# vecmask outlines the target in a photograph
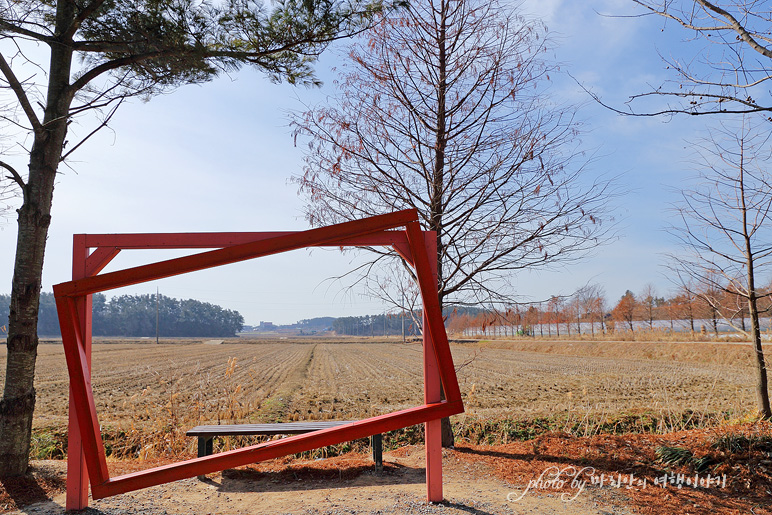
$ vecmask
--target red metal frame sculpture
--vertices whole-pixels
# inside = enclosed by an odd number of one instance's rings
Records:
[[[421,231],[416,210],[405,211],[299,232],[74,235],[73,280],[53,286],[70,380],[70,414],[66,510],[82,509],[88,506],[88,485],[90,480],[93,499],[98,499],[130,491],[348,441],[425,422],[427,500],[442,501],[441,441],[440,418],[463,412],[463,406],[437,296],[436,277],[436,241],[434,232]],[[94,293],[306,247],[325,246],[375,246],[391,246],[415,269],[424,308],[424,405],[323,430],[175,463],[117,477],[109,477],[91,383],[91,297]],[[159,248],[216,249],[187,256],[98,275],[122,249],[155,249]],[[444,388],[445,400],[440,399]]]

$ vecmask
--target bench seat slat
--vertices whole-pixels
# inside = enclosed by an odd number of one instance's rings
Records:
[[[211,455],[213,451],[213,438],[217,436],[252,435],[276,435],[299,434],[307,433],[354,423],[355,421],[307,421],[303,422],[297,422],[266,424],[207,425],[197,426],[186,432],[187,436],[198,436],[198,457]],[[376,470],[382,470],[383,466],[382,457],[382,434],[372,435],[371,443]]]
[[[306,433],[353,423],[355,421],[310,421],[306,422],[299,422],[268,424],[248,424],[226,425],[207,425],[197,426],[187,431],[186,436],[216,436],[239,435],[265,435],[298,434]]]

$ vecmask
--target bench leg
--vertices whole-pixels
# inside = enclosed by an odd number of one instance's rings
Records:
[[[375,463],[375,467],[376,471],[383,471],[382,448],[382,434],[376,434],[371,436],[371,442],[373,457]]]
[[[213,437],[199,436],[198,439],[198,443],[197,456],[200,457],[211,455],[213,452]],[[206,480],[206,475],[200,475],[196,477],[200,480]]]
[[[213,437],[199,436],[198,439],[198,457],[201,457],[211,455],[213,452]]]

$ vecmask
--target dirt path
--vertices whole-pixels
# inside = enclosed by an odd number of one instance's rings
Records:
[[[494,478],[485,465],[459,460],[452,452],[446,453],[444,461],[444,489],[446,502],[439,504],[426,504],[423,448],[416,446],[385,454],[386,471],[377,475],[372,470],[371,462],[364,456],[347,457],[303,463],[293,462],[291,466],[280,463],[268,464],[208,476],[206,480],[190,479],[93,502],[85,515],[232,514],[311,514],[317,515],[360,514],[391,514],[518,515],[522,514],[559,515],[606,515],[631,513],[623,507],[625,498],[611,496],[606,491],[601,499],[596,492],[587,491],[570,502],[562,501],[558,495],[538,495],[530,492],[518,501],[512,501],[523,492]],[[30,505],[15,513],[48,515],[63,514],[64,494],[59,492],[51,501]],[[63,472],[64,462],[44,462],[46,467],[57,467]]]

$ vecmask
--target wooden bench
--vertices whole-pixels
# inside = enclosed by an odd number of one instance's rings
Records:
[[[204,425],[195,427],[186,432],[187,436],[198,436],[198,453],[199,457],[213,454],[213,438],[217,436],[260,435],[277,435],[302,434],[352,423],[354,421],[308,421],[299,422],[264,424],[212,425]],[[376,434],[371,437],[372,452],[376,470],[382,470],[382,434]]]

